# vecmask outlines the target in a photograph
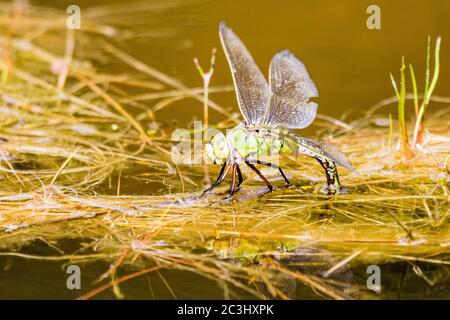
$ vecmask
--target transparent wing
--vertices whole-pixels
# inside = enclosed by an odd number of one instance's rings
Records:
[[[304,128],[310,125],[316,116],[318,104],[309,101],[310,98],[319,96],[318,91],[314,83],[311,79],[303,63],[296,58],[293,54],[286,50],[276,54],[273,58],[270,67],[270,96],[269,101],[262,123],[271,126],[277,126],[289,128]]]
[[[309,156],[320,156],[332,161],[350,170],[354,170],[354,169],[347,157],[335,147],[325,142],[307,138],[297,136],[298,149],[299,153],[303,153]]]
[[[240,39],[235,34],[235,33],[222,22],[219,28],[219,33],[222,45],[231,69],[240,110],[247,124],[254,124],[259,123],[262,118],[268,102],[269,96],[269,88],[266,80],[254,61],[252,57]]]

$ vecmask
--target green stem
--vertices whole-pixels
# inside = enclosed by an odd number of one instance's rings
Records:
[[[422,120],[423,122],[423,117],[437,83],[439,76],[440,63],[440,59],[439,55],[440,53],[440,49],[441,37],[438,37],[436,41],[435,52],[435,60],[434,67],[433,76],[430,86],[426,85],[426,90],[424,94],[424,98],[417,117],[414,131],[413,146],[414,148],[418,144],[422,144],[423,127]],[[427,60],[427,79],[429,74],[429,63]]]
[[[416,79],[413,66],[410,64],[409,66],[411,78],[413,89],[413,96],[414,100],[415,114],[417,118],[419,111],[419,101],[417,85]]]
[[[404,57],[402,57],[402,65],[400,71],[401,78],[400,83],[400,90],[398,98],[398,107],[399,127],[402,144],[403,150],[406,154],[409,149],[407,130],[405,120],[405,105],[406,95],[405,72],[405,68]]]

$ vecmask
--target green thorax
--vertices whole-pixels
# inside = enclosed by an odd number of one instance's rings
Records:
[[[272,129],[261,127],[244,127],[238,126],[232,130],[227,135],[227,139],[229,146],[233,149],[235,158],[241,157],[245,159],[250,156],[262,157],[281,154],[279,153],[290,153],[295,152],[296,148],[293,144],[289,143],[290,139],[286,139],[289,135],[288,130]]]

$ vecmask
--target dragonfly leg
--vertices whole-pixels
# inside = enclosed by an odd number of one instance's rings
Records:
[[[232,197],[236,190],[237,184],[237,168],[238,168],[236,163],[235,162],[232,166],[232,181],[231,181],[229,193],[228,198],[231,197]]]
[[[249,161],[245,161],[245,162],[252,170],[258,174],[258,175],[264,182],[267,186],[270,192],[271,191],[273,190],[273,187],[263,174],[250,162]]]
[[[201,196],[203,197],[207,192],[211,191],[216,187],[223,182],[230,168],[230,165],[226,163],[224,163],[216,180],[212,185],[205,190],[203,192]]]
[[[275,169],[278,169],[280,173],[285,181],[287,186],[291,185],[290,184],[290,182],[285,174],[281,168],[281,167],[278,166],[269,162],[259,161],[261,160],[256,160],[257,163],[260,164],[264,165],[269,166]]]
[[[243,177],[240,169],[238,164],[236,164],[237,173],[238,177],[238,182],[236,188],[237,188],[241,185],[243,181]]]
[[[334,194],[339,193],[340,189],[340,184],[337,170],[336,165],[334,162],[323,158],[318,157],[316,158],[321,165],[324,169],[326,174],[327,182],[328,194],[330,195]]]

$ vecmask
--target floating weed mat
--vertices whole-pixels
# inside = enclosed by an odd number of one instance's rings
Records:
[[[168,269],[195,273],[217,283],[225,298],[249,297],[290,299],[313,295],[336,299],[395,297],[403,290],[399,274],[387,276],[392,287],[382,289],[378,294],[366,288],[367,266],[403,263],[428,291],[440,291],[448,289],[450,232],[448,222],[449,211],[448,172],[437,160],[446,158],[449,143],[442,124],[449,120],[448,113],[441,112],[438,117],[429,116],[428,151],[406,162],[396,156],[395,146],[387,143],[386,130],[367,123],[363,118],[350,124],[359,128],[333,137],[333,143],[340,146],[358,169],[354,172],[341,171],[341,180],[348,192],[332,197],[322,194],[323,176],[320,168],[308,159],[287,160],[288,171],[297,185],[290,188],[278,188],[267,196],[260,182],[248,178],[234,200],[229,203],[223,202],[225,188],[203,199],[194,194],[175,194],[164,196],[96,196],[75,194],[71,188],[16,195],[6,195],[1,198],[1,256],[17,256],[25,259],[46,260],[86,264],[104,261],[112,263],[91,290],[80,297],[91,298],[116,286],[126,286],[126,281],[144,274]],[[43,256],[20,250],[41,238],[57,247],[61,239],[82,239],[83,245],[74,252]],[[198,181],[201,170],[192,167],[180,169],[194,181]],[[177,280],[168,278],[166,282],[174,284]],[[177,296],[177,287],[173,284],[172,290]]]
[[[204,185],[204,176],[214,176],[216,169],[199,166],[176,166],[170,160],[170,132],[157,117],[157,111],[189,96],[202,103],[201,88],[188,88],[176,80],[137,60],[110,42],[127,36],[103,7],[93,8],[83,13],[88,27],[76,32],[67,31],[60,12],[33,7],[25,9],[0,3],[0,30],[3,58],[0,65],[2,74],[0,117],[0,169],[2,187],[0,197],[0,256],[29,260],[33,263],[51,261],[85,266],[102,261],[110,264],[92,285],[80,295],[81,299],[100,297],[111,290],[118,298],[127,297],[126,282],[141,276],[175,271],[183,276],[163,279],[174,298],[179,296],[176,280],[193,272],[216,285],[206,294],[220,292],[225,299],[241,297],[291,299],[309,297],[343,299],[399,297],[410,281],[420,282],[416,294],[449,292],[449,181],[448,160],[450,145],[448,134],[449,108],[427,115],[423,146],[409,159],[403,158],[391,123],[385,116],[373,114],[348,123],[322,116],[316,121],[321,139],[338,146],[348,157],[357,170],[351,173],[341,168],[339,177],[346,191],[339,195],[330,197],[321,192],[325,182],[322,169],[310,158],[284,159],[283,164],[295,185],[290,188],[279,187],[267,196],[261,182],[249,175],[234,200],[224,200],[226,187],[204,198],[198,197]],[[367,288],[368,266],[382,266],[381,288]],[[210,100],[209,107],[225,116],[219,128],[233,125],[235,117]],[[152,192],[163,195],[136,195],[136,189],[126,185],[144,185],[155,182]],[[122,64],[128,73],[109,73],[102,71],[111,61]],[[51,248],[55,254],[29,249],[36,242]],[[383,271],[390,264],[408,271],[388,275]],[[65,240],[75,240],[77,247],[65,248]],[[145,11],[143,3],[126,12]],[[228,87],[211,88],[211,93],[228,90]],[[139,93],[130,96],[128,90]]]
[[[201,101],[200,93],[185,86],[155,69],[140,62],[113,45],[110,41],[123,41],[135,34],[116,21],[118,13],[125,19],[127,15],[132,16],[136,27],[148,20],[148,15],[169,11],[173,7],[189,5],[195,2],[168,1],[158,4],[134,3],[124,10],[123,6],[94,7],[83,9],[83,28],[79,30],[66,29],[67,14],[63,11],[31,6],[25,1],[0,4],[0,42],[2,46],[0,98],[0,171],[3,191],[26,192],[51,184],[57,180],[59,186],[69,186],[77,192],[91,191],[98,185],[111,183],[110,179],[128,168],[141,165],[144,169],[155,168],[175,172],[167,146],[169,130],[161,130],[152,108],[140,102],[140,93],[153,94],[152,101],[168,105],[167,97],[193,97]],[[104,71],[115,67],[126,69],[126,73],[101,71],[97,66],[102,66]],[[224,113],[221,107],[210,101],[210,106]],[[127,94],[128,90],[136,93],[136,98]]]

